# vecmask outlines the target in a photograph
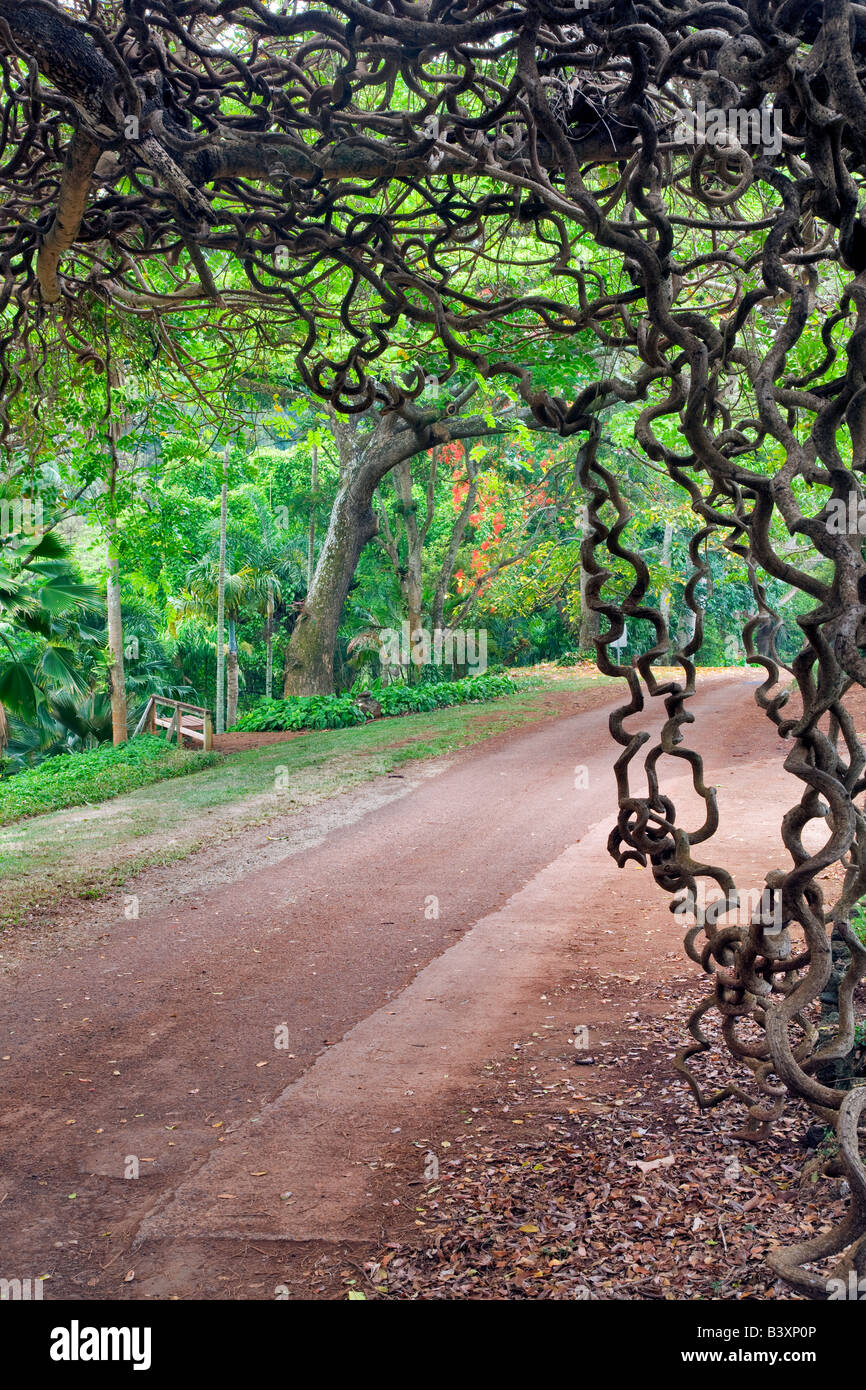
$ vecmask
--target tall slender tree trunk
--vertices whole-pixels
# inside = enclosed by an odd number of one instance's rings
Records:
[[[578,639],[578,646],[581,651],[587,650],[594,651],[596,641],[600,632],[600,615],[590,607],[587,597],[587,591],[590,575],[581,562],[579,571],[580,621]],[[586,508],[584,508],[582,526],[583,537],[589,535],[592,529]]]
[[[699,614],[685,604],[680,626],[677,637],[677,646],[682,649],[689,645],[693,640],[696,634]],[[695,590],[693,601],[703,616],[705,609],[705,594],[701,591],[706,587],[699,582]]]
[[[696,632],[697,620],[697,614],[691,609],[686,607],[683,617],[682,624],[678,632],[677,643],[678,647],[683,648],[689,645],[694,638]]]
[[[272,578],[268,578],[267,583],[266,637],[266,698],[271,699],[273,688],[273,641],[274,619],[274,591]]]
[[[423,622],[422,603],[421,568],[420,562],[421,558],[420,553],[416,556],[410,556],[406,575],[405,589],[409,627],[410,641],[414,639],[416,633],[420,632]]]
[[[227,689],[227,727],[232,727],[236,721],[239,693],[239,660],[238,655],[236,625],[235,620],[230,618],[228,622]]]
[[[453,526],[448,548],[439,571],[432,604],[431,615],[433,633],[444,630],[444,607],[448,591],[455,567],[459,549],[462,544],[471,514],[474,510],[479,484],[477,470],[470,474],[469,486],[460,512]]]
[[[117,746],[126,742],[128,737],[128,720],[125,684],[124,650],[119,567],[114,528],[113,525],[107,545],[107,608],[110,694],[113,744]]]
[[[408,459],[396,466],[393,472],[394,487],[400,504],[406,541],[406,565],[401,584],[409,627],[410,647],[423,624],[422,605],[422,576],[423,536],[418,526],[414,508],[412,488],[412,460]],[[409,670],[411,679],[412,666]]]
[[[661,556],[662,564],[666,569],[670,566],[672,550],[673,524],[666,521],[664,533]],[[667,585],[661,594],[660,611],[668,628],[669,626],[671,599],[671,589]]]
[[[316,529],[315,496],[318,486],[318,444],[311,445],[311,488],[312,498],[309,522],[307,566],[307,581],[308,591],[312,584],[315,568],[315,537]]]
[[[229,447],[227,444],[225,448],[221,494],[217,612],[216,691],[215,732],[221,735],[225,730],[225,589],[226,567],[227,515],[227,483]]]
[[[120,376],[116,366],[111,365],[107,377],[108,438],[111,464],[109,478],[109,517],[106,550],[107,572],[106,597],[108,634],[109,678],[113,745],[118,746],[126,742],[128,737],[128,717],[125,683],[124,644],[122,617],[119,563],[117,548],[117,524],[115,510],[118,484],[119,462],[117,442],[123,432],[117,406],[111,391],[120,384]]]

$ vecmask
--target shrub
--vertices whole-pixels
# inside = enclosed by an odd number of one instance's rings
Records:
[[[263,700],[242,716],[232,728],[236,731],[255,732],[348,727],[366,722],[367,717],[351,695],[334,695]],[[455,681],[427,683],[412,686],[396,684],[376,689],[375,698],[379,701],[384,717],[428,711],[451,705],[495,699],[513,692],[516,686],[510,675],[486,674]]]
[[[241,716],[231,731],[289,731],[305,729],[343,728],[364,723],[367,717],[350,696],[323,695],[318,696],[260,700],[251,710]]]

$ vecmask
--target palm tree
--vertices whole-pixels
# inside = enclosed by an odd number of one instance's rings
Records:
[[[0,756],[10,736],[8,713],[37,731],[40,744],[49,743],[57,728],[51,700],[65,692],[83,698],[88,689],[75,648],[83,641],[82,616],[104,608],[98,591],[80,582],[67,545],[52,529],[29,535],[0,535],[0,658]]]
[[[254,493],[250,497],[261,529],[261,539],[245,539],[245,568],[249,573],[252,590],[256,598],[256,605],[265,620],[266,664],[266,697],[271,699],[273,687],[273,643],[277,612],[286,608],[286,596],[304,592],[304,557],[297,534],[277,525],[271,512]]]
[[[172,643],[167,644],[157,620],[157,614],[152,604],[140,594],[132,593],[125,600],[123,606],[123,626],[126,644],[125,655],[126,691],[132,710],[132,722],[137,723],[150,696],[156,695],[176,700],[198,703],[198,693],[185,674]]]
[[[270,697],[273,687],[273,642],[278,618],[304,589],[305,560],[302,529],[281,528],[259,494],[250,488],[246,494],[256,514],[258,534],[232,528],[224,541],[216,527],[211,550],[186,572],[184,593],[170,601],[169,633],[174,636],[179,625],[194,619],[211,626],[219,616],[221,582],[223,587],[223,607],[227,641],[226,678],[227,707],[225,727],[231,727],[236,720],[240,680],[237,625],[246,612],[256,611],[265,619],[266,667],[266,693]]]
[[[47,702],[51,723],[40,727],[12,717],[8,721],[9,736],[6,751],[9,762],[19,768],[31,767],[51,757],[94,746],[113,739],[112,710],[109,691],[105,689],[92,691],[83,698],[72,690],[49,693]]]
[[[224,577],[224,610],[227,633],[226,728],[231,727],[236,719],[239,688],[239,664],[237,634],[237,624],[245,607],[255,591],[251,571],[244,565],[234,571],[227,567]],[[168,630],[173,633],[179,622],[191,617],[212,620],[218,608],[221,576],[219,560],[206,555],[191,567],[186,576],[186,588],[179,598],[170,600],[172,611]]]

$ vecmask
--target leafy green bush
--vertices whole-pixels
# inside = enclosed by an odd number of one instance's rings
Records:
[[[261,699],[253,709],[242,715],[232,727],[232,731],[289,731],[305,729],[343,728],[364,723],[367,717],[350,696],[325,695],[321,696]]]
[[[255,732],[309,729],[340,728],[364,723],[367,717],[350,695],[261,700],[233,726],[236,731]],[[428,711],[451,705],[495,699],[513,692],[517,688],[510,675],[486,674],[449,682],[426,683],[412,686],[396,684],[376,689],[375,694],[385,716]]]
[[[154,782],[199,771],[220,761],[222,756],[215,752],[209,754],[179,750],[160,737],[144,735],[116,748],[108,744],[102,744],[91,750],[60,755],[48,759],[35,768],[26,770],[0,781],[0,825],[67,807],[100,802]]]

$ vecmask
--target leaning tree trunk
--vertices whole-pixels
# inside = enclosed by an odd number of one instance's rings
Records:
[[[377,486],[392,468],[437,444],[457,439],[478,438],[501,432],[499,426],[490,426],[486,416],[463,416],[456,413],[475,391],[474,385],[449,405],[439,420],[405,403],[400,414],[372,412],[377,424],[364,434],[359,429],[360,416],[350,416],[347,422],[332,412],[332,429],[340,452],[340,486],[331,511],[328,528],[307,596],[301,608],[287,649],[284,668],[284,696],[327,694],[334,689],[334,657],[341,614],[362,550],[377,533],[378,525],[372,504]]]
[[[364,479],[360,487],[357,479],[342,487],[334,503],[328,528],[310,588],[301,609],[286,652],[283,692],[284,697],[333,693],[334,686],[334,653],[343,607],[363,548],[376,533],[377,523],[372,507],[372,499],[376,478]]]

